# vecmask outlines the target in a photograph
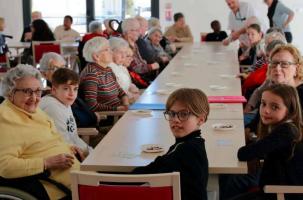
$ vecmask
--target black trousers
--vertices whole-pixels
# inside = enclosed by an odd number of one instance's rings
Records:
[[[285,36],[286,39],[288,43],[292,43],[293,37],[292,38],[292,33],[290,32],[284,32]]]

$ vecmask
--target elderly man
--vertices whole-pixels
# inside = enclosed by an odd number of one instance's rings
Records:
[[[67,15],[64,17],[64,21],[63,25],[57,26],[54,31],[54,33],[56,40],[69,41],[75,41],[79,39],[80,38],[80,34],[75,30],[71,28],[71,26],[73,22],[73,18],[71,16]]]
[[[1,132],[0,137],[0,170],[1,184],[6,181],[6,185],[13,186],[26,191],[38,199],[60,199],[66,195],[49,181],[40,182],[32,177],[45,172],[50,172],[49,179],[60,183],[69,188],[71,184],[70,175],[70,170],[79,170],[80,164],[74,155],[83,153],[78,149],[65,143],[55,127],[53,120],[42,111],[38,106],[41,99],[42,90],[41,75],[39,71],[31,66],[27,65],[19,65],[11,70],[5,75],[2,84],[2,91],[6,99],[0,106],[0,128]]]
[[[174,15],[174,24],[168,28],[164,35],[172,42],[193,42],[193,37],[190,29],[188,25],[186,25],[184,15],[181,13],[177,13],[175,14]]]
[[[224,46],[225,45],[229,45],[230,42],[234,41],[239,39],[240,43],[240,46],[247,49],[250,45],[249,42],[248,37],[246,34],[246,28],[250,25],[256,23],[260,25],[263,32],[264,33],[265,32],[267,28],[263,22],[262,24],[259,18],[258,20],[258,13],[253,9],[252,5],[247,2],[239,2],[239,0],[226,0],[226,2],[231,11],[229,15],[228,22],[228,27],[231,31],[231,35],[223,41]]]

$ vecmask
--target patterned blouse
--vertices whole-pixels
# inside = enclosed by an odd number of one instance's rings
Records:
[[[95,63],[89,63],[84,69],[81,73],[80,78],[80,94],[89,106],[90,110],[95,111],[108,111],[117,110],[117,107],[121,105],[122,101],[121,102],[122,97],[126,95],[126,94],[123,90],[119,85],[113,72],[109,67],[105,68]]]

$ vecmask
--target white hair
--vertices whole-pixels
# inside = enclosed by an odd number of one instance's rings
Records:
[[[154,27],[156,27],[160,28],[160,22],[158,18],[152,17],[148,20],[148,29],[150,29]]]
[[[104,48],[105,46],[109,46],[109,43],[107,39],[103,37],[94,37],[86,42],[83,49],[83,56],[87,62],[94,62],[93,55],[94,54],[98,52]]]
[[[91,33],[95,33],[99,31],[102,31],[102,23],[99,21],[92,21],[91,23],[90,21],[89,28],[89,32]]]
[[[138,29],[140,28],[140,24],[138,20],[134,18],[129,18],[124,20],[123,19],[122,26],[122,30],[123,34],[127,33],[129,30],[134,29]]]
[[[59,54],[58,54],[54,52],[49,52],[42,55],[44,56],[40,59],[39,65],[40,63],[40,67],[39,68],[41,72],[46,72],[50,66],[50,62],[51,60],[59,62],[64,64],[65,66],[66,62],[65,59]]]
[[[26,77],[32,77],[36,78],[40,83],[42,87],[42,78],[41,73],[37,69],[30,65],[24,64],[19,64],[14,68],[10,69],[5,75],[2,82],[1,87],[2,94],[4,97],[8,97],[9,93],[15,88],[16,84],[16,80]]]
[[[148,32],[148,33],[147,37],[150,38],[150,36],[156,32],[162,33],[160,34],[162,35],[163,34],[160,28],[156,27],[151,28]]]
[[[112,51],[122,48],[128,47],[129,45],[123,38],[113,37],[112,36],[109,40],[110,46]]]

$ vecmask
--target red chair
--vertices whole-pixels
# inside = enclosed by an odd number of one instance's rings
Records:
[[[204,32],[201,32],[200,35],[200,40],[201,42],[205,42],[206,41],[206,37],[208,33]]]
[[[2,55],[0,55],[0,72],[6,72],[7,69],[10,68],[10,64],[9,62],[8,55],[6,54]]]
[[[157,174],[132,175],[118,174],[104,174],[93,172],[71,171],[72,185],[72,199],[76,200],[140,200],[144,199],[145,200],[181,200],[180,189],[180,178],[178,172]]]
[[[33,51],[33,66],[35,66],[39,63],[41,58],[42,58],[43,54],[49,52],[54,52],[60,54],[62,53],[60,42],[56,41],[33,41],[32,45]]]

